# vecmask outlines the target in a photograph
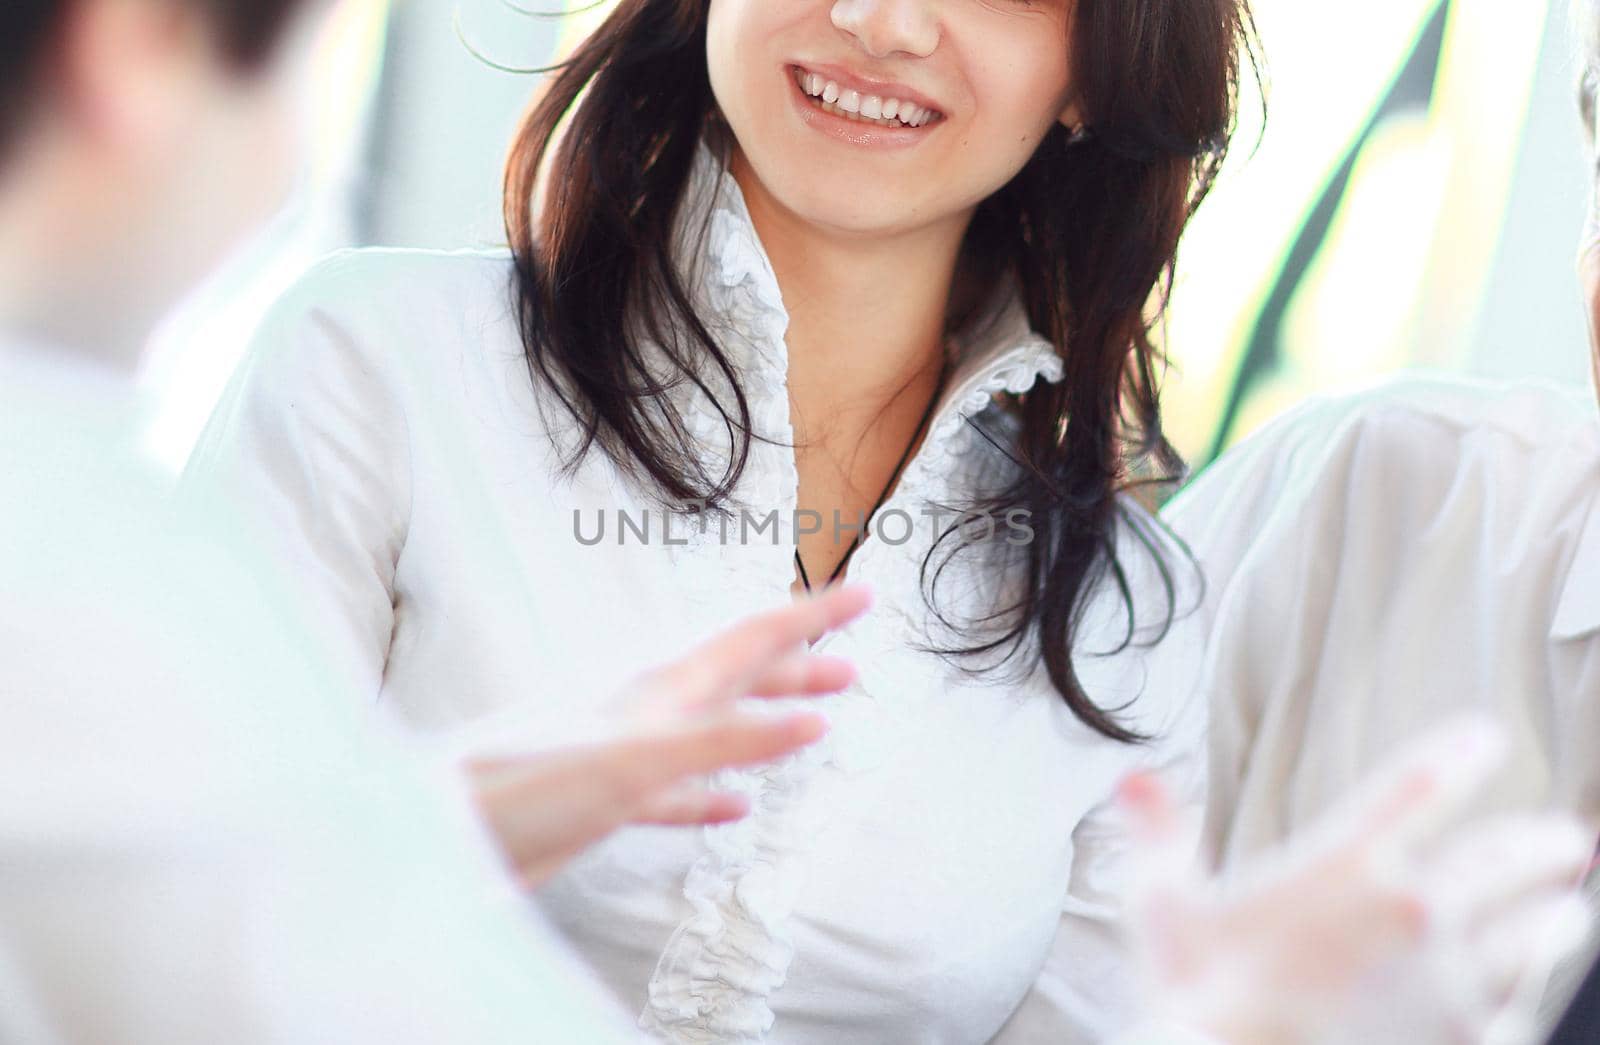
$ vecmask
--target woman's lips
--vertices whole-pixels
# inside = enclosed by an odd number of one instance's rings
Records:
[[[862,76],[846,67],[829,63],[794,60],[788,64],[800,74],[811,74],[821,78],[824,83],[833,82],[841,94],[852,91],[862,99],[876,97],[882,100],[893,99],[928,111],[936,117],[942,117],[945,113],[944,107],[930,97],[905,84]]]
[[[791,86],[800,118],[811,127],[835,139],[860,146],[903,147],[919,143],[944,120],[942,116],[924,110],[926,122],[914,126],[903,123],[899,117],[891,120],[865,118],[858,114],[847,113],[837,105],[811,95],[803,88],[801,78],[805,71],[802,67],[791,66],[784,69]],[[859,105],[862,99],[848,99]]]

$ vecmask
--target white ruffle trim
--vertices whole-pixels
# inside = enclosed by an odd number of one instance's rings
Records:
[[[907,651],[900,627],[851,628],[837,636],[840,652],[853,647],[862,676],[852,690],[827,699],[834,727],[823,741],[773,765],[716,774],[716,786],[747,794],[753,809],[741,822],[705,828],[706,854],[691,867],[682,891],[693,913],[675,929],[653,972],[639,1026],[669,1042],[759,1042],[774,1024],[770,998],[784,984],[795,949],[788,924],[807,876],[807,853],[820,811],[804,800],[811,778],[826,766],[854,774],[872,771],[882,760],[888,706],[905,693],[937,691],[935,687],[913,685],[905,672],[929,670]],[[786,388],[788,318],[775,276],[733,179],[702,144],[696,175],[696,192],[712,188],[708,251],[711,275],[696,291],[717,321],[714,330],[741,374],[757,433],[792,444]],[[920,505],[948,484],[974,440],[958,438],[968,417],[984,411],[997,391],[1024,392],[1041,376],[1059,381],[1063,368],[1050,343],[1035,335],[1001,352],[973,375],[935,423],[890,503]],[[736,538],[722,548],[717,522],[685,527],[688,543],[673,552],[709,569],[704,579],[724,593],[747,585],[754,561],[772,563],[779,590],[786,590],[790,574],[784,557],[742,547]],[[798,481],[791,448],[757,441],[737,492],[738,500],[762,514],[793,502]],[[727,425],[705,399],[688,384],[678,407],[713,476],[723,474],[732,450]],[[910,590],[880,592],[880,605],[904,608],[921,600],[914,568],[886,571]],[[792,522],[779,518],[779,543],[792,541]],[[869,540],[858,555],[869,558],[875,546]]]

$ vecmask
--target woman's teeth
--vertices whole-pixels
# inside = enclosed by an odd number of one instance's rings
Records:
[[[934,111],[908,102],[871,95],[864,97],[854,90],[843,89],[836,83],[817,74],[796,68],[794,75],[798,86],[825,111],[861,122],[891,127],[922,127],[938,116]]]

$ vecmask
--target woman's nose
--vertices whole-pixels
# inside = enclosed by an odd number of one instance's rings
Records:
[[[831,13],[832,22],[839,29],[855,37],[864,51],[875,59],[900,54],[922,57],[930,55],[938,45],[940,32],[936,6],[931,0],[834,0]]]

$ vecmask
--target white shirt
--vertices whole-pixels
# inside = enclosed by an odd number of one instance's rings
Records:
[[[1122,836],[1108,810],[1114,784],[1136,766],[1177,767],[1198,788],[1200,710],[1187,691],[1149,676],[1143,651],[1093,658],[1122,640],[1123,608],[1107,585],[1087,617],[1078,665],[1089,693],[1104,707],[1134,701],[1126,721],[1162,739],[1142,748],[1107,741],[1078,722],[1038,669],[1022,682],[967,682],[946,662],[912,648],[925,614],[916,572],[932,535],[917,509],[996,475],[1000,462],[966,418],[983,417],[994,393],[1061,378],[1060,361],[1012,297],[996,302],[995,324],[961,339],[961,360],[924,441],[879,519],[901,510],[921,528],[897,547],[898,528],[862,542],[849,576],[875,585],[879,602],[866,617],[824,638],[817,648],[856,659],[862,677],[845,693],[822,700],[834,724],[826,741],[774,766],[724,774],[723,784],[754,796],[755,812],[742,823],[699,831],[631,827],[591,851],[540,892],[540,905],[650,1031],[670,1041],[981,1042],[992,1038],[1025,996],[1058,1041],[1090,1040],[1122,1022],[1128,1002],[1124,960],[1113,930]],[[563,479],[553,452],[570,434],[549,390],[531,383],[514,320],[508,255],[374,251],[340,254],[317,268],[274,310],[190,463],[194,482],[220,483],[260,524],[307,608],[343,647],[349,675],[420,728],[441,734],[519,707],[555,731],[636,674],[753,612],[790,600],[796,475],[792,450],[757,441],[737,495],[760,516],[776,508],[779,529],[744,543],[674,521],[671,546],[630,536],[587,547],[574,538],[574,512],[589,536],[601,511],[640,513],[654,503],[597,451]],[[771,267],[726,162],[702,144],[677,235],[695,301],[742,372],[757,430],[788,443],[786,313]],[[1163,619],[1152,566],[1121,534],[1145,639]],[[940,588],[941,608],[956,615],[981,605],[983,577],[958,561]],[[726,435],[707,404],[677,392],[708,463],[727,453]],[[684,230],[709,217],[709,237],[698,254]],[[1199,643],[1181,626],[1167,643]]]
[[[1303,829],[1395,748],[1458,709],[1481,708],[1499,715],[1513,736],[1508,762],[1474,804],[1471,817],[1558,805],[1600,826],[1600,479],[1600,425],[1588,390],[1531,382],[1500,384],[1457,378],[1407,376],[1350,397],[1318,397],[1289,412],[1221,458],[1167,506],[1163,516],[1197,554],[1209,584],[1201,618],[1211,641],[1202,684],[1210,701],[1209,784],[1204,847],[1213,864],[1230,870]],[[1551,1029],[1597,949],[1592,942],[1555,974],[1540,1003],[1541,976],[1531,974],[1517,1004]]]
[[[1208,849],[1227,866],[1284,838],[1324,810],[1391,749],[1457,709],[1477,707],[1502,715],[1514,739],[1508,765],[1483,798],[1478,812],[1521,810],[1555,803],[1600,822],[1600,512],[1600,422],[1585,391],[1535,383],[1500,385],[1460,379],[1408,377],[1351,398],[1315,398],[1272,423],[1209,468],[1168,506],[1163,515],[1197,554],[1209,582],[1206,611],[1212,644],[1206,686],[1212,709]]]
[[[305,638],[283,628],[272,587],[210,529],[176,530],[161,477],[134,450],[139,410],[122,381],[40,351],[0,345],[0,761],[0,1040],[20,1045],[94,1041],[97,1045],[326,1042],[371,1043],[626,1041],[635,1034],[564,948],[528,911],[451,779],[401,757],[321,687]]]

